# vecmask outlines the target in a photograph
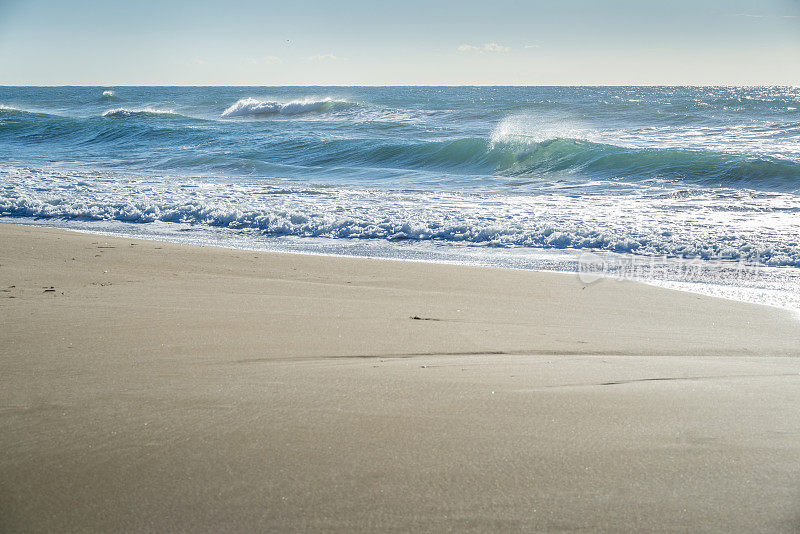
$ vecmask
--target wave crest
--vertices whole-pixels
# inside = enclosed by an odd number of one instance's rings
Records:
[[[0,104],[0,117],[4,116],[8,116],[16,118],[36,119],[60,117],[57,115],[45,112],[19,108],[3,104]]]
[[[22,109],[16,107],[3,104],[0,104],[0,114],[16,114],[39,115],[46,115],[44,114],[28,110]]]
[[[654,179],[717,187],[742,187],[791,192],[800,190],[800,162],[767,156],[756,156],[707,150],[694,150],[675,148],[633,148],[595,142],[580,138],[557,137],[533,141],[529,139],[512,139],[492,141],[481,138],[463,138],[445,141],[366,146],[357,150],[342,142],[332,141],[321,150],[314,146],[303,147],[304,156],[310,164],[323,166],[348,164],[357,167],[375,167],[461,173],[530,179],[567,178],[578,181],[595,180],[616,180],[637,181]]]
[[[165,110],[161,110],[149,107],[137,109],[117,108],[108,110],[101,114],[103,117],[122,118],[137,116],[151,116],[155,117],[160,116],[175,116],[180,115],[173,110],[169,109]]]
[[[338,100],[330,98],[316,99],[306,99],[283,102],[268,100],[261,100],[253,98],[242,98],[222,112],[222,117],[234,117],[284,115],[293,115],[309,113],[323,113],[348,107],[354,104],[345,100]]]

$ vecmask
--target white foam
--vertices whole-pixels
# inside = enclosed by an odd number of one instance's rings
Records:
[[[313,112],[326,111],[333,108],[336,104],[348,104],[348,102],[343,100],[336,100],[331,98],[295,100],[284,102],[269,100],[263,100],[252,98],[245,98],[239,100],[225,110],[222,114],[223,117],[234,117],[268,115],[280,114],[291,115]]]
[[[212,181],[196,179],[191,189],[182,182],[178,187],[173,177],[138,179],[127,176],[106,175],[95,177],[83,174],[0,168],[0,216],[33,217],[141,222],[179,222],[202,226],[253,230],[261,235],[449,242],[494,247],[584,248],[641,255],[754,261],[769,266],[800,266],[800,246],[792,236],[800,235],[800,224],[795,215],[800,208],[800,199],[796,195],[725,189],[719,198],[714,191],[685,191],[680,196],[600,195],[573,196],[567,193],[465,195],[458,192],[414,192],[342,188],[273,188],[254,181],[220,187]],[[746,213],[748,225],[736,224],[742,213]],[[736,204],[741,210],[731,213],[729,205]]]
[[[127,117],[139,115],[177,115],[176,111],[169,109],[158,109],[149,107],[134,109],[118,108],[107,110],[101,115],[104,117]]]

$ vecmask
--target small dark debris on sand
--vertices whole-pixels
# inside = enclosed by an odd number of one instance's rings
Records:
[[[429,321],[441,321],[441,319],[425,317],[421,317],[416,315],[414,316],[409,317],[414,320]]]

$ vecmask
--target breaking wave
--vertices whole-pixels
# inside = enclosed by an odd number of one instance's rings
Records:
[[[534,142],[507,141],[495,142],[482,138],[463,138],[447,141],[373,145],[334,141],[299,147],[307,163],[313,165],[342,165],[453,172],[477,175],[495,175],[518,178],[538,178],[571,177],[578,180],[593,179],[629,179],[634,180],[659,179],[711,186],[763,188],[769,190],[800,191],[800,162],[765,156],[744,155],[717,151],[668,148],[631,148],[571,138],[557,138]]]
[[[102,113],[102,117],[125,118],[138,116],[147,117],[172,116],[178,116],[180,115],[173,110],[169,109],[162,110],[149,107],[137,109],[116,108],[108,110]]]
[[[284,102],[251,98],[245,98],[239,100],[224,111],[221,117],[253,117],[277,115],[295,115],[309,113],[323,113],[343,109],[355,105],[345,100],[339,100],[328,98],[295,100]]]
[[[4,116],[28,116],[32,118],[52,116],[50,114],[38,111],[27,110],[12,106],[3,104],[0,104],[0,119]]]

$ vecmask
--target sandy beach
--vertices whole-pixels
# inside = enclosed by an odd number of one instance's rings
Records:
[[[800,513],[800,322],[788,311],[609,279],[586,285],[575,275],[382,260],[273,253],[173,244],[0,223],[0,529],[4,532],[83,531],[517,531],[799,531]]]

